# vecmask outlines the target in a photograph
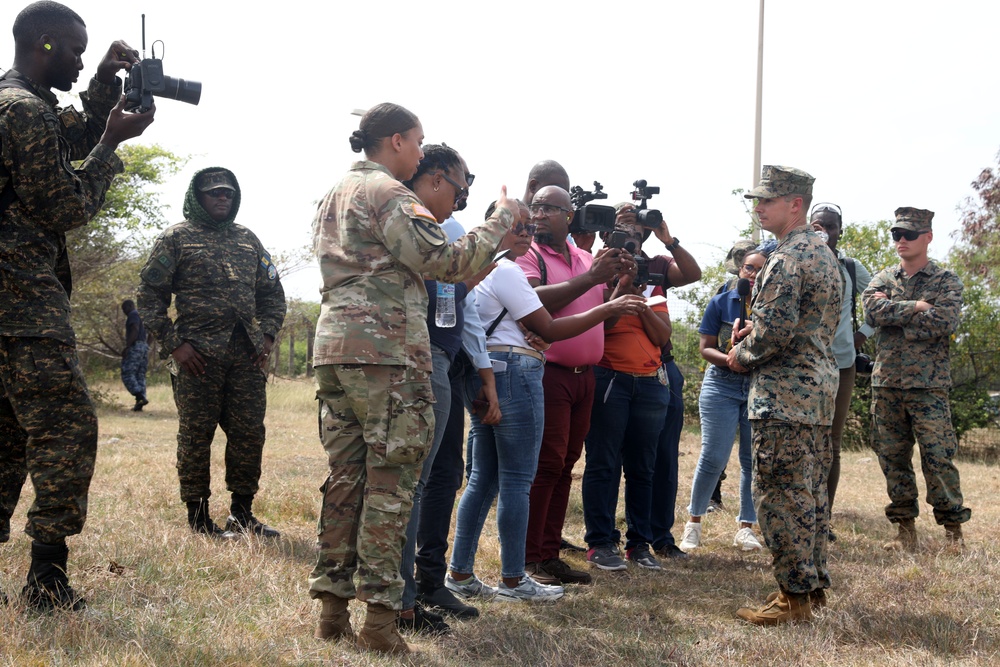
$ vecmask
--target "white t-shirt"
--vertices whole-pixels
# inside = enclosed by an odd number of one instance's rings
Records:
[[[503,308],[507,308],[507,313],[487,341],[487,345],[509,345],[521,347],[529,347],[517,323],[519,319],[543,307],[540,300],[519,266],[508,259],[501,259],[496,269],[487,276],[475,289],[478,310],[484,328],[488,330]]]

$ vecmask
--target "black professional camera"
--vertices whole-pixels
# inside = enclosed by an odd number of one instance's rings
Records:
[[[861,353],[857,353],[855,361],[856,372],[860,374],[871,374],[873,371],[875,363],[868,354]]]
[[[155,57],[155,48],[150,58],[145,58],[145,15],[142,14],[142,37],[143,59],[132,67],[125,81],[125,111],[142,113],[152,108],[153,96],[169,98],[195,105],[199,104],[202,86],[200,82],[185,80],[164,75],[162,60]]]
[[[658,210],[647,208],[647,200],[653,196],[660,193],[660,187],[656,186],[648,186],[646,180],[637,180],[632,184],[636,189],[631,193],[633,201],[638,201],[640,202],[635,211],[639,224],[644,227],[650,229],[658,228],[663,223],[663,218],[662,213]]]
[[[634,285],[645,285],[666,287],[666,278],[665,274],[655,273],[650,273],[649,268],[649,260],[638,253],[640,249],[634,247],[634,243],[628,242],[625,247],[626,251],[633,252],[633,259],[636,263],[637,269],[636,275],[633,281]]]
[[[594,180],[594,191],[590,192],[583,190],[581,186],[573,186],[570,191],[571,200],[575,209],[574,216],[569,226],[569,233],[592,232],[613,232],[616,214],[614,207],[587,203],[596,199],[607,199],[608,195],[602,191],[603,186],[598,182]]]

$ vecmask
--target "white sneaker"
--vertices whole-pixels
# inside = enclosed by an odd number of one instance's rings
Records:
[[[762,545],[750,527],[743,527],[737,531],[734,538],[733,545],[740,548],[744,551],[762,550]]]
[[[683,552],[688,552],[701,546],[702,522],[686,522],[681,542],[678,546]]]
[[[516,587],[509,587],[501,580],[497,588],[497,599],[509,601],[527,601],[536,602],[557,600],[564,596],[564,588],[560,586],[554,586],[541,584],[525,574]]]
[[[483,582],[474,574],[469,578],[463,581],[456,581],[450,574],[445,577],[445,587],[460,597],[465,599],[480,598],[486,600],[491,599],[497,595],[497,590]]]

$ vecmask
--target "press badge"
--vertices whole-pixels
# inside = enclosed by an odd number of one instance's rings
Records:
[[[669,386],[669,380],[665,368],[662,364],[658,369],[657,373],[657,377],[661,385],[665,386]]]

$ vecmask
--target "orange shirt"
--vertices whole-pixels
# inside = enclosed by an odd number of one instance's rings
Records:
[[[620,317],[613,327],[605,330],[604,356],[598,365],[617,371],[645,375],[655,374],[661,364],[661,348],[653,343],[646,334],[639,315],[625,315]],[[665,303],[651,308],[655,312],[669,312]]]

